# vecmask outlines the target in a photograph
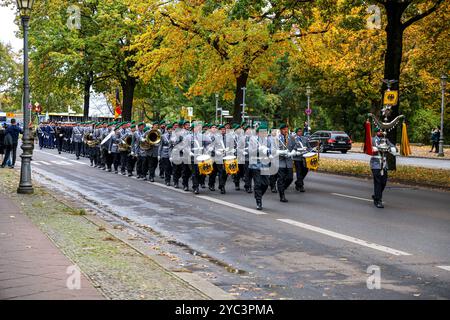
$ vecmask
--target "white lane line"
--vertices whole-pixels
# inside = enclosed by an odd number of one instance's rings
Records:
[[[87,163],[76,160],[69,160],[72,162],[85,165],[90,165],[88,164]]]
[[[367,247],[387,253],[399,256],[403,255],[407,256],[412,254],[405,252],[384,246],[349,236],[321,228],[299,222],[289,219],[276,219],[279,221],[286,223],[305,229],[323,234],[339,239]]]
[[[38,161],[32,161],[31,164],[34,165],[32,164],[39,166],[43,165]]]
[[[437,266],[437,268],[444,269],[442,270],[450,271],[450,266]]]
[[[343,197],[354,199],[365,201],[371,202],[374,201],[369,199],[363,198],[362,198],[354,196],[342,194],[336,193],[330,193],[333,195]]]
[[[244,211],[258,215],[263,215],[268,214],[257,210],[245,207],[235,204],[227,202],[222,200],[207,196],[201,196],[203,195],[195,197],[199,198],[226,206],[243,211]]]
[[[50,155],[57,158],[68,160],[68,158],[62,156],[47,152],[40,150],[36,150],[34,151],[40,152],[45,154]]]
[[[218,199],[209,196],[199,195],[193,195],[197,198],[198,198],[212,202],[226,206],[243,211],[244,211],[258,215],[264,215],[268,213],[266,213],[253,209],[245,207],[235,204],[231,203]],[[149,183],[175,191],[186,194],[192,194],[192,192],[185,191],[181,189],[175,189],[171,186],[167,186],[164,184],[156,182],[152,183],[150,181]]]
[[[50,161],[53,163],[57,165],[62,165],[69,166],[73,165],[72,163],[65,161]]]
[[[172,186],[167,186],[164,184],[157,182],[148,182],[149,184],[156,185],[160,187],[161,187],[172,190],[173,191],[175,191],[181,193],[188,194],[192,192],[186,191],[185,191],[182,189],[176,189]]]
[[[37,161],[40,163],[48,166],[52,164],[51,163],[44,161]]]

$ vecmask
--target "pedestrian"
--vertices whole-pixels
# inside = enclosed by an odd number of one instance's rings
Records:
[[[5,122],[1,127],[0,125],[0,153],[1,157],[0,161],[4,162],[3,161],[3,159],[5,151],[5,147],[4,143],[6,127],[7,126]]]
[[[435,149],[435,153],[438,153],[439,151],[439,144],[440,134],[440,130],[439,128],[435,128],[432,132],[431,137],[431,150],[429,151],[430,153],[434,151],[432,150]]]
[[[5,149],[5,156],[2,163],[1,167],[4,168],[6,165],[6,163],[9,158],[10,154],[12,154],[12,161],[10,166],[8,167],[13,168],[14,168],[15,163],[16,159],[16,154],[18,142],[19,134],[23,134],[23,129],[18,126],[15,119],[11,119],[11,125],[6,128],[4,141]]]

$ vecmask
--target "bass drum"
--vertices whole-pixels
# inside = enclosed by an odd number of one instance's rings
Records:
[[[224,158],[223,156],[223,161],[225,170],[228,175],[233,175],[238,173],[239,172],[238,161],[236,157],[237,156],[225,156]]]
[[[198,163],[197,166],[198,164],[199,173],[202,175],[210,175],[213,171],[213,161],[210,155],[199,155],[196,159]]]

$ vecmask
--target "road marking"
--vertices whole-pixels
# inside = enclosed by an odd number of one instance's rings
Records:
[[[56,160],[54,161],[50,161],[53,163],[57,165],[61,165],[70,166],[74,164],[71,163],[66,161]]]
[[[69,160],[72,162],[85,165],[88,165],[88,163],[83,162],[76,160]]]
[[[48,162],[44,161],[37,161],[40,163],[46,165],[52,165]]]
[[[412,254],[380,245],[356,238],[325,229],[306,224],[289,219],[276,219],[279,221],[293,225],[298,227],[330,236],[339,239],[367,247],[387,253],[399,256],[400,255],[405,255],[407,256]]]
[[[50,155],[57,158],[68,160],[68,158],[61,156],[51,153],[40,150],[35,150],[38,152],[44,153],[45,154]]]
[[[437,268],[444,269],[442,270],[450,271],[450,266],[437,266]]]
[[[244,211],[258,215],[264,215],[268,213],[263,212],[253,209],[245,207],[235,204],[227,202],[222,200],[207,196],[200,195],[195,197],[199,198],[226,206],[236,209]]]
[[[365,201],[371,202],[374,201],[369,199],[363,198],[362,198],[354,196],[342,194],[336,193],[330,193],[333,195],[343,197],[355,199]]]
[[[42,164],[38,162],[40,161],[32,161],[31,164],[34,165],[32,164],[39,166],[43,165]]]
[[[263,215],[268,214],[254,209],[253,209],[245,207],[235,204],[231,203],[218,199],[209,196],[199,195],[194,195],[195,197],[212,202],[226,206],[243,211],[244,211],[258,215]],[[156,182],[152,183],[153,182],[149,182],[149,183],[175,191],[186,194],[192,194],[192,192],[181,190],[183,189],[176,189],[172,187],[174,186],[167,186],[164,184]]]
[[[164,184],[157,182],[148,182],[148,183],[162,187],[168,189],[181,193],[187,194],[192,193],[188,191],[184,191],[183,189],[176,189],[172,186],[167,186]]]

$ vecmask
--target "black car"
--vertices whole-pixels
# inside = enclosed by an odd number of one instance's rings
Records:
[[[309,139],[312,142],[319,142],[319,152],[334,151],[339,151],[342,153],[348,153],[346,152],[352,148],[352,142],[349,136],[343,131],[317,131],[310,136]]]

